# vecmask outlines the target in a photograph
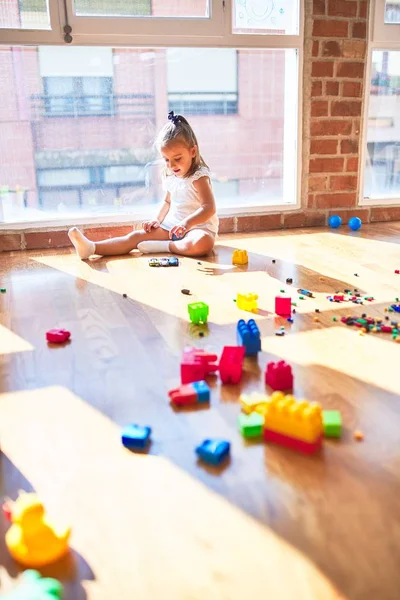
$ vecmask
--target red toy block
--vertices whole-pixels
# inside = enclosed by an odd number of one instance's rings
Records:
[[[68,331],[64,329],[53,329],[46,332],[46,338],[48,342],[55,343],[62,343],[66,341],[71,337],[71,333]]]
[[[334,295],[333,298],[334,301],[344,301],[344,295]]]
[[[275,299],[275,313],[280,316],[287,317],[291,315],[291,298],[287,296],[276,296]]]
[[[392,327],[387,325],[382,325],[380,329],[382,333],[383,332],[386,333],[391,333],[392,331]]]
[[[227,384],[227,383],[236,384],[240,381],[242,374],[244,357],[245,355],[245,346],[234,346],[230,347],[226,346],[223,349],[219,364],[219,370],[222,383]]]
[[[311,443],[289,436],[276,432],[267,428],[265,428],[263,433],[265,442],[269,442],[276,443],[295,451],[310,455],[316,452],[321,449],[322,443],[322,435],[318,437],[316,441]]]
[[[201,349],[197,349],[192,347],[188,347],[184,349],[184,351],[181,366],[181,383],[186,384],[198,381],[204,381],[207,375],[218,370],[218,365],[216,362],[219,356],[207,352]]]
[[[178,406],[183,406],[188,405],[197,404],[198,398],[197,394],[194,389],[190,384],[187,384],[171,390],[167,393],[171,401]]]
[[[268,363],[265,373],[265,381],[266,385],[268,385],[274,390],[284,391],[293,389],[293,379],[292,368],[284,360],[277,362],[272,362]]]
[[[400,274],[400,269],[396,269],[395,272],[395,274]]]

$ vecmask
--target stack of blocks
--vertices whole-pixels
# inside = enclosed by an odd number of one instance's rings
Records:
[[[242,376],[244,356],[245,356],[245,348],[242,346],[231,346],[233,347],[224,346],[219,363],[219,372],[222,383],[227,384],[235,384],[239,383]]]
[[[172,403],[178,406],[182,406],[207,403],[210,401],[210,389],[205,381],[198,381],[183,385],[177,388],[170,390],[168,394]]]
[[[298,401],[291,395],[286,395],[282,392],[276,391],[269,397],[260,394],[244,395],[240,397],[242,409],[246,414],[239,415],[239,427],[244,437],[254,437],[262,433],[265,441],[279,444],[291,449],[307,454],[313,454],[321,448],[323,431],[322,410],[318,403],[311,403],[305,400]]]
[[[265,384],[270,386],[273,390],[278,391],[293,390],[293,376],[291,366],[282,360],[282,361],[268,363],[265,373]]]
[[[242,319],[238,321],[237,328],[237,342],[238,346],[245,346],[245,355],[250,356],[257,355],[257,353],[261,351],[261,343],[260,332],[258,327],[254,319],[250,319],[246,325],[246,321]]]
[[[205,380],[206,376],[218,370],[218,365],[216,362],[219,357],[215,354],[209,353],[202,349],[198,349],[193,347],[186,347],[184,350],[181,365],[181,384],[188,384],[197,381],[201,381]]]

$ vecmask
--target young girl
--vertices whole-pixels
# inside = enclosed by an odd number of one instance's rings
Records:
[[[164,179],[165,199],[156,219],[145,221],[142,225],[143,229],[131,233],[126,236],[104,240],[96,243],[86,238],[80,230],[75,227],[69,230],[68,235],[81,259],[86,259],[95,254],[107,256],[125,254],[136,248],[142,253],[163,253],[168,252],[189,256],[201,256],[210,252],[213,248],[218,230],[218,220],[210,178],[210,172],[200,153],[196,137],[190,125],[184,117],[170,112],[168,116],[168,122],[161,131],[156,141],[157,147],[165,160],[166,166]]]

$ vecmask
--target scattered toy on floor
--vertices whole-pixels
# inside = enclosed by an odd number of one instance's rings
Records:
[[[261,343],[260,332],[258,327],[254,319],[250,319],[247,323],[242,319],[238,321],[236,330],[237,336],[237,342],[238,346],[245,346],[245,356],[253,356],[258,354],[261,350]]]
[[[179,260],[175,257],[170,257],[154,258],[154,257],[149,259],[149,266],[152,267],[162,267],[179,266]]]
[[[123,293],[123,298],[127,298],[129,296],[125,293]]]
[[[142,426],[135,424],[130,424],[125,426],[121,433],[121,439],[123,446],[129,449],[134,450],[140,450],[145,449],[148,445],[150,441],[151,428],[147,426]]]
[[[47,577],[43,577],[38,571],[32,570],[26,570],[21,576],[15,589],[12,590],[6,594],[0,596],[1,600],[61,600],[63,593],[63,586],[58,580]]]
[[[263,432],[264,419],[263,415],[256,412],[253,412],[249,414],[240,414],[238,417],[238,423],[239,429],[244,438],[254,438],[261,437]]]
[[[312,292],[306,289],[297,289],[297,292],[303,296],[308,296],[306,297],[314,298],[314,296]]]
[[[340,216],[336,215],[332,215],[329,219],[329,226],[334,229],[339,228],[342,224],[342,220]]]
[[[6,293],[6,288],[0,288],[0,292],[2,293]]]
[[[198,349],[193,347],[186,347],[184,350],[180,369],[181,377],[181,384],[188,384],[197,381],[201,381],[205,380],[206,376],[217,371],[218,370],[218,366],[217,362],[218,358],[217,354],[209,353],[202,349]]]
[[[258,313],[258,303],[257,305],[258,295],[254,293],[242,294],[238,292],[236,301],[237,307],[242,310],[254,313]]]
[[[356,231],[360,229],[362,225],[362,222],[360,218],[356,217],[352,217],[348,222],[348,225],[351,230]]]
[[[27,567],[40,568],[57,561],[67,554],[69,550],[70,527],[57,525],[47,518],[43,504],[35,493],[20,492],[15,502],[10,501],[6,503],[5,514],[9,514],[12,524],[5,537],[6,545],[12,557],[21,564]]]
[[[190,321],[195,324],[206,323],[208,318],[209,312],[209,306],[203,302],[197,302],[188,304],[188,310]]]
[[[210,389],[205,381],[197,381],[189,384],[182,385],[177,388],[171,390],[167,393],[171,402],[177,406],[183,406],[199,404],[209,403],[210,399]]]
[[[71,333],[64,329],[60,329],[56,328],[46,332],[46,340],[51,343],[54,343],[59,344],[64,342],[70,339],[71,335]]]
[[[185,289],[181,289],[181,293],[185,295],[191,295],[191,293],[189,289],[183,288]]]
[[[364,435],[362,431],[358,430],[355,430],[353,434],[353,438],[357,441],[363,441],[364,439]]]
[[[293,279],[291,278],[287,278],[286,280],[286,284],[287,284],[289,285],[293,283]]]
[[[265,376],[265,384],[270,386],[274,391],[288,391],[293,389],[294,380],[291,366],[286,363],[286,362],[282,360],[277,362],[269,362],[266,367]]]
[[[238,384],[242,376],[243,364],[245,353],[245,348],[242,346],[224,346],[219,363],[219,372],[222,383],[227,384]]]
[[[285,317],[291,316],[291,305],[292,307],[291,298],[288,296],[276,296],[275,299],[275,313],[280,316]]]
[[[229,456],[230,452],[230,442],[220,439],[205,439],[200,445],[196,447],[195,451],[199,458],[205,462],[212,465],[217,466],[224,462]]]
[[[244,265],[248,264],[248,254],[246,250],[237,249],[236,251],[235,249],[232,255],[232,264],[235,265]]]

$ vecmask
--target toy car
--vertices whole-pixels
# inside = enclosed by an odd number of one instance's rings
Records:
[[[154,267],[160,267],[179,266],[179,260],[175,257],[163,257],[161,258],[153,258],[149,259],[149,266]]]

